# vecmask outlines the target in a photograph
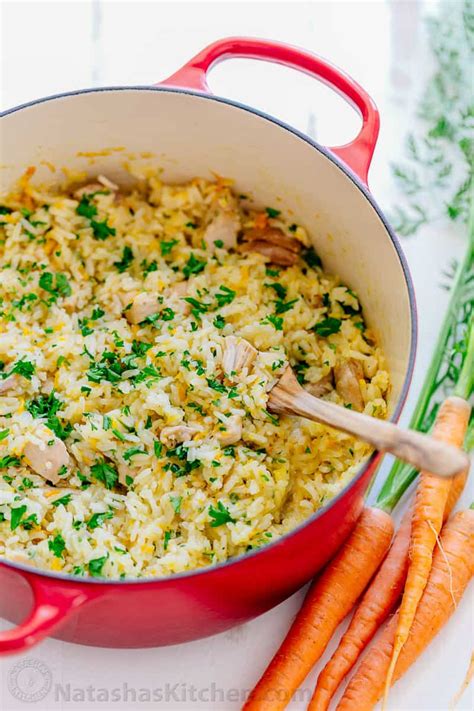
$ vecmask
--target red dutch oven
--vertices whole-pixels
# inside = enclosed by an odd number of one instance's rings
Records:
[[[369,325],[377,332],[387,358],[392,384],[390,411],[392,419],[398,419],[407,391],[413,367],[416,333],[414,296],[408,269],[396,238],[367,188],[367,175],[379,128],[379,114],[369,95],[350,77],[320,57],[297,48],[265,40],[229,38],[210,45],[170,78],[155,86],[96,88],[49,97],[6,111],[2,116],[2,181],[11,185],[29,165],[37,165],[37,181],[53,180],[44,161],[93,174],[103,173],[122,184],[130,179],[123,168],[124,152],[139,156],[153,152],[167,182],[217,174],[235,178],[236,189],[252,196],[260,205],[276,204],[308,229],[327,270],[337,274],[358,292]],[[87,580],[44,571],[5,560],[0,561],[0,615],[18,625],[0,634],[0,653],[22,652],[49,635],[76,643],[109,647],[147,647],[179,643],[217,633],[259,615],[286,598],[311,578],[333,555],[349,533],[361,511],[365,493],[380,459],[375,452],[338,496],[283,539],[223,564],[164,578],[126,581]],[[206,80],[208,69],[228,57],[245,57],[275,62],[304,72],[334,88],[361,113],[362,128],[353,142],[337,148],[326,149],[289,126],[248,106],[211,95]]]

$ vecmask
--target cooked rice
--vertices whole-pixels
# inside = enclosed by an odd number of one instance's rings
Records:
[[[84,576],[129,577],[162,576],[218,563],[277,539],[309,517],[343,488],[370,452],[369,446],[343,433],[303,419],[268,414],[268,392],[290,362],[306,384],[317,383],[340,362],[360,362],[365,377],[358,382],[366,413],[385,418],[389,380],[382,354],[364,323],[357,296],[321,268],[305,231],[272,209],[262,213],[251,209],[244,196],[234,196],[229,181],[196,179],[185,185],[162,185],[156,173],[127,194],[116,194],[113,184],[102,181],[102,190],[79,201],[71,188],[62,192],[32,187],[27,179],[0,207],[0,387],[15,370],[15,386],[0,395],[0,556],[44,569]],[[302,243],[302,255],[294,266],[278,267],[258,252],[203,246],[204,229],[217,210],[229,210],[238,215],[244,234],[257,224],[277,228]],[[54,431],[62,437],[72,460],[56,487],[31,470],[23,451],[28,442],[50,442]],[[225,338],[235,334],[259,349],[254,364],[229,378],[223,375],[222,363]],[[126,307],[143,291],[164,296],[153,323],[130,324]],[[197,427],[191,439],[176,447],[160,445],[161,430],[183,424]],[[219,440],[226,424],[243,418],[241,440],[228,447]],[[183,296],[168,297],[169,287],[186,279],[191,312],[183,314]],[[329,317],[336,332],[320,336],[312,328]],[[345,404],[334,387],[325,397],[338,404]],[[125,479],[125,486],[117,482],[118,470]]]

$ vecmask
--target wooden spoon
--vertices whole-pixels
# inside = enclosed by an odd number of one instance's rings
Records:
[[[469,467],[469,459],[463,451],[415,431],[404,430],[395,424],[360,413],[323,400],[311,395],[300,385],[292,369],[288,366],[278,382],[269,393],[268,410],[277,413],[301,416],[317,422],[329,425],[337,429],[354,435],[371,444],[381,452],[388,452],[420,469],[445,477],[452,477]]]

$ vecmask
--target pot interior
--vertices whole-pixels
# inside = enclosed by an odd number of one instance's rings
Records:
[[[178,182],[197,176],[209,178],[216,174],[234,179],[236,192],[248,195],[255,203],[280,209],[307,229],[326,270],[336,274],[358,294],[368,323],[375,331],[387,358],[392,384],[389,407],[392,414],[403,392],[404,384],[411,369],[413,342],[413,306],[408,277],[401,256],[380,214],[358,184],[330,158],[303,136],[259,113],[225,101],[180,91],[144,88],[94,90],[55,97],[6,113],[2,119],[0,156],[2,191],[7,190],[31,164],[38,167],[34,180],[40,183],[64,181],[63,167],[93,176],[101,173],[122,185],[131,181],[126,163],[149,163],[161,167],[163,181]]]

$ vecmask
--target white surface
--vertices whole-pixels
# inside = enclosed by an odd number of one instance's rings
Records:
[[[85,86],[152,83],[170,74],[207,43],[219,37],[240,34],[276,39],[296,44],[323,55],[351,73],[374,97],[381,111],[382,128],[370,178],[371,189],[382,208],[389,209],[396,198],[388,163],[399,158],[406,129],[412,128],[415,96],[429,67],[421,18],[423,11],[434,9],[434,3],[408,2],[223,2],[216,3],[188,2],[2,2],[1,109],[44,95]],[[25,656],[0,660],[0,707],[6,711],[24,709],[25,703],[14,698],[7,687],[13,666],[23,659],[39,659],[51,669],[53,688],[47,697],[33,706],[42,711],[71,708],[84,709],[142,708],[223,711],[238,709],[245,690],[252,686],[281,640],[302,599],[302,591],[261,618],[213,638],[175,647],[149,650],[112,650],[85,648],[50,639]],[[210,84],[215,92],[268,111],[329,144],[343,143],[356,133],[357,118],[338,98],[312,80],[280,67],[240,60],[223,64],[212,73]],[[474,642],[472,596],[466,594],[453,619],[407,675],[392,691],[389,708],[404,711],[446,710],[465,673]],[[420,315],[420,344],[414,382],[404,418],[408,419],[436,338],[447,296],[439,287],[442,269],[462,253],[463,237],[449,225],[438,224],[403,242],[415,283]],[[304,709],[321,663],[304,684],[305,696],[292,703],[291,709]],[[457,707],[470,710],[474,704],[472,685]],[[168,691],[168,698],[153,701],[153,689]],[[467,505],[473,498],[472,483],[461,502]],[[122,700],[114,700],[113,689],[119,689]],[[378,477],[381,481],[389,465],[387,461]],[[0,630],[10,625],[0,620]]]

